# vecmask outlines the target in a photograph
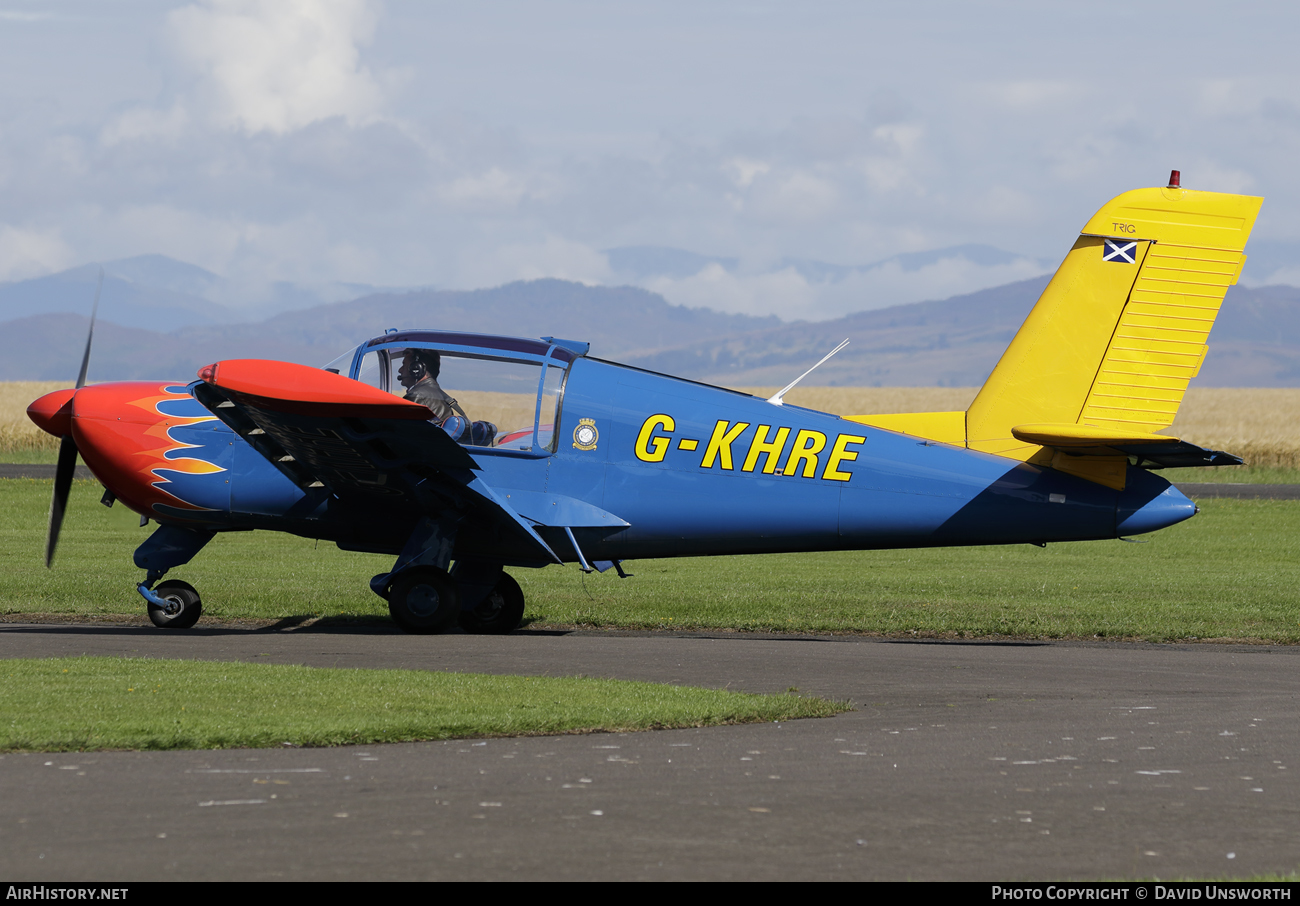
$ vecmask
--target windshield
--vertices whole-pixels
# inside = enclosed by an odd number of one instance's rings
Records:
[[[434,421],[461,443],[472,446],[539,452],[552,449],[564,370],[560,365],[547,365],[544,378],[541,363],[439,351],[434,349],[391,347],[368,352],[363,358],[357,379],[430,408]]]
[[[323,370],[346,376],[350,376],[351,365],[358,347],[353,347],[340,355],[323,366]]]

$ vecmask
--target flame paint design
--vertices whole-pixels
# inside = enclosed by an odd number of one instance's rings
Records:
[[[165,395],[134,401],[132,405],[149,408],[163,420],[144,430],[145,436],[157,438],[163,444],[152,449],[140,451],[139,455],[153,460],[155,464],[142,466],[142,471],[151,472],[158,480],[150,483],[153,487],[189,508],[208,510],[229,510],[229,482],[224,479],[216,483],[203,479],[229,470],[219,462],[230,462],[230,441],[219,420],[188,394],[185,386],[167,386],[162,389]]]
[[[135,511],[150,514],[156,506],[193,511],[229,511],[229,469],[232,457],[232,435],[219,420],[188,394],[186,385],[132,382],[89,386],[79,391],[74,403],[77,439],[87,463],[98,477]]]

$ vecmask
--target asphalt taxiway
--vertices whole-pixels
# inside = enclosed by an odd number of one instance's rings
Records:
[[[1296,718],[1300,648],[1262,646],[939,642],[830,637],[523,631],[507,637],[414,637],[380,630],[199,628],[175,633],[130,625],[0,625],[0,658],[90,654],[557,675],[583,674],[768,692],[788,690],[852,701],[857,710],[829,719],[705,729],[318,749],[7,755],[0,758],[0,875],[12,880],[283,879],[733,879],[740,880],[1237,878],[1300,868],[1300,731]]]

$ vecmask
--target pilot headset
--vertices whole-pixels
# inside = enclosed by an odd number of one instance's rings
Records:
[[[417,382],[424,379],[427,373],[436,380],[440,371],[440,355],[436,351],[430,350],[413,349],[408,351],[413,360],[408,371],[413,382]]]

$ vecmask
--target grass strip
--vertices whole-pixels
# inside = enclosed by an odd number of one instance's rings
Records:
[[[849,704],[793,695],[759,695],[707,689],[584,677],[525,677],[401,670],[326,669],[300,666],[129,658],[79,657],[3,660],[4,681],[0,693],[0,751],[152,750],[362,744],[476,737],[538,735],[694,727],[830,716],[850,709]]]
[[[641,561],[627,565],[636,578],[621,581],[612,572],[584,577],[573,566],[512,571],[527,595],[526,619],[534,623],[612,628],[869,633],[972,637],[1251,640],[1300,643],[1300,501],[1202,500],[1199,516],[1130,545],[1116,540],[1062,544],[802,554]],[[0,479],[0,555],[8,568],[0,592],[0,613],[144,614],[130,553],[149,533],[125,507],[100,507],[94,482],[76,482],[54,570],[45,570],[41,561],[51,482]],[[267,531],[220,535],[190,564],[172,572],[200,589],[206,620],[338,618],[387,621],[387,605],[367,589],[366,578],[392,567],[389,557],[341,552],[333,546]]]
[[[1257,465],[1242,465],[1210,468],[1184,468],[1160,470],[1156,474],[1176,485],[1191,483],[1262,484],[1300,484],[1300,471],[1294,468]]]

